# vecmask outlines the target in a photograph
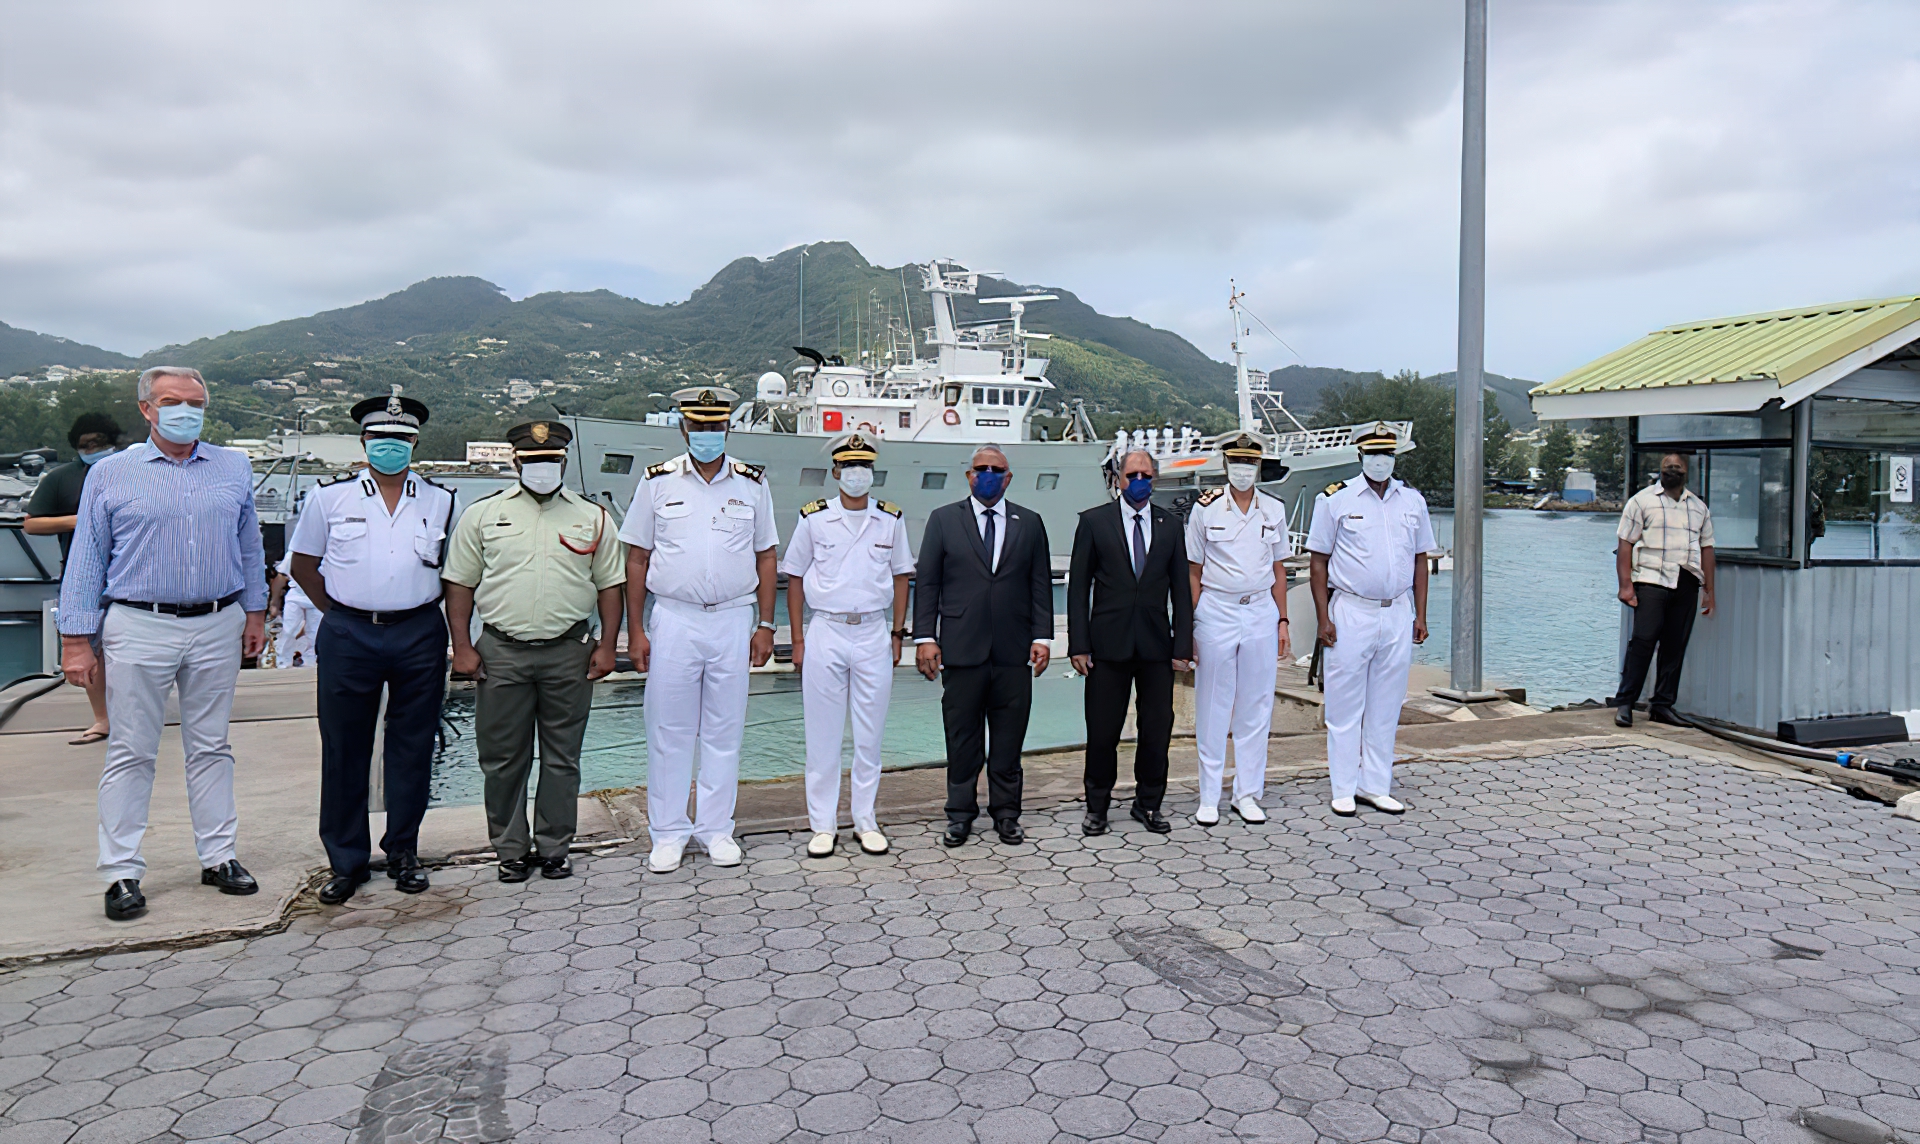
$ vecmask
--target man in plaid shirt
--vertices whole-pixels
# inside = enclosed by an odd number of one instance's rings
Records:
[[[1634,610],[1633,629],[1624,658],[1620,687],[1614,699],[1617,726],[1631,727],[1633,706],[1637,701],[1657,647],[1660,667],[1649,705],[1649,720],[1658,723],[1678,723],[1673,713],[1684,655],[1697,609],[1710,616],[1714,607],[1714,542],[1711,515],[1706,503],[1687,489],[1688,458],[1672,452],[1662,457],[1659,482],[1631,496],[1623,511],[1617,533],[1620,542],[1616,554],[1619,599]]]

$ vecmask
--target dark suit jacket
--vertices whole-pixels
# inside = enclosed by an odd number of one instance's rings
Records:
[[[1112,501],[1080,513],[1075,535],[1068,589],[1068,646],[1070,655],[1091,654],[1095,661],[1185,659],[1191,658],[1193,611],[1183,525],[1177,516],[1156,505],[1149,510],[1151,525],[1144,573],[1135,579],[1124,529],[1130,521]]]
[[[1005,529],[998,570],[989,570],[989,556],[969,499],[933,510],[923,532],[914,585],[915,639],[934,638],[940,645],[943,664],[959,667],[1026,664],[1033,642],[1053,638],[1053,623],[1050,550],[1042,517],[1003,498],[995,507],[1004,511],[997,523]]]

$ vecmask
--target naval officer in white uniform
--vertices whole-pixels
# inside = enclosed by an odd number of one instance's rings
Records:
[[[915,569],[901,507],[870,498],[877,455],[874,445],[857,432],[838,441],[830,451],[840,495],[803,506],[780,567],[787,575],[793,665],[801,671],[806,731],[806,792],[812,837],[807,847],[808,857],[830,857],[836,846],[844,729],[851,709],[853,736],[850,806],[853,828],[863,852],[885,854],[890,845],[876,823],[875,804],[881,769],[881,749],[893,675],[907,630],[908,575]]]
[[[727,426],[737,395],[719,386],[675,391],[689,452],[648,468],[637,486],[619,535],[628,545],[629,653],[636,669],[647,672],[644,706],[648,746],[648,808],[652,846],[650,869],[659,874],[678,869],[689,838],[701,843],[716,866],[738,865],[742,853],[733,836],[739,762],[748,700],[749,668],[766,664],[773,650],[777,534],[772,498],[761,468],[726,456]],[[695,816],[687,814],[696,747],[700,756]],[[648,593],[656,597],[652,616],[642,625]]]
[[[1231,806],[1244,822],[1258,824],[1268,820],[1258,801],[1263,796],[1278,662],[1291,651],[1284,560],[1289,554],[1287,514],[1281,501],[1255,488],[1265,447],[1257,435],[1239,430],[1219,440],[1230,486],[1205,491],[1189,513],[1185,538],[1194,602],[1195,712],[1200,794],[1195,820],[1204,827],[1218,824],[1228,736],[1234,744],[1235,772]]]
[[[1388,814],[1401,814],[1406,807],[1391,796],[1394,741],[1407,687],[1413,643],[1425,642],[1428,569],[1424,556],[1435,544],[1425,497],[1392,476],[1398,436],[1383,422],[1357,438],[1363,473],[1318,500],[1307,543],[1320,642],[1324,645],[1323,672],[1332,809],[1339,816],[1354,816],[1357,798]]]

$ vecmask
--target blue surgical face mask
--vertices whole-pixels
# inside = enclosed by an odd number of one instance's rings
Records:
[[[689,431],[687,437],[690,454],[696,462],[708,463],[718,459],[724,452],[727,433],[723,431]]]
[[[157,414],[157,429],[161,436],[176,444],[191,444],[201,436],[204,422],[204,408],[183,403],[159,407]]]
[[[972,474],[972,489],[975,496],[983,502],[990,502],[996,499],[1004,489],[1007,473],[990,470],[975,470]]]
[[[410,463],[413,444],[409,441],[391,438],[376,438],[366,442],[365,451],[370,465],[375,471],[385,475],[395,475],[405,470]]]
[[[114,450],[110,447],[96,452],[81,452],[77,455],[88,467],[113,454]]]
[[[1151,497],[1153,490],[1153,478],[1149,476],[1141,476],[1137,475],[1128,478],[1124,493],[1126,499],[1130,502],[1137,505],[1145,503]]]

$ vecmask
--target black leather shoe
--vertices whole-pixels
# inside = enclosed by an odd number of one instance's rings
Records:
[[[949,823],[941,838],[942,844],[948,848],[953,848],[963,845],[968,839],[970,835],[970,828],[967,824]]]
[[[216,886],[223,894],[244,896],[256,893],[259,887],[255,879],[235,860],[230,860],[215,867],[202,870],[202,884]]]
[[[1144,808],[1136,804],[1131,808],[1130,816],[1144,825],[1149,831],[1159,834],[1171,833],[1172,827],[1158,808]]]
[[[122,921],[134,919],[146,913],[146,902],[137,879],[123,879],[112,883],[105,892],[105,913],[108,920]]]
[[[541,859],[541,873],[543,878],[555,880],[568,878],[572,876],[573,871],[567,854],[560,855]]]
[[[515,859],[501,859],[499,867],[498,879],[504,883],[524,883],[531,875],[532,863],[530,859],[523,857]]]
[[[1106,813],[1089,810],[1086,814],[1082,827],[1083,836],[1090,837],[1105,835],[1110,832],[1110,825]]]
[[[1633,726],[1633,712],[1631,706],[1622,706],[1616,708],[1614,720],[1616,726],[1626,728]]]
[[[1006,820],[995,823],[995,829],[999,839],[1002,843],[1010,845],[1019,845],[1025,842],[1025,835],[1017,821],[1013,820]]]
[[[425,891],[430,885],[428,873],[414,853],[405,852],[388,856],[386,875],[395,882],[396,889],[403,893],[416,894]]]
[[[336,872],[317,892],[318,899],[325,905],[340,905],[351,898],[358,887],[369,880],[370,875],[365,869],[353,874],[341,874]]]
[[[1650,723],[1678,726],[1688,726],[1671,708],[1663,707],[1651,707],[1648,713],[1648,719]]]

